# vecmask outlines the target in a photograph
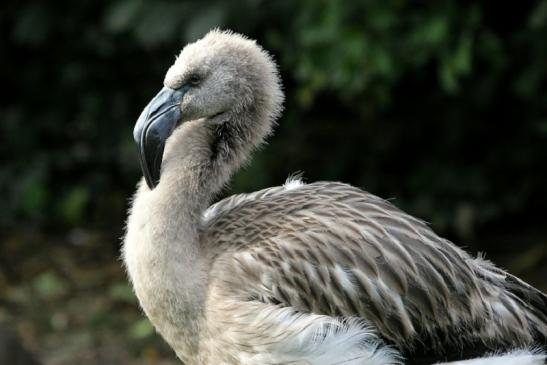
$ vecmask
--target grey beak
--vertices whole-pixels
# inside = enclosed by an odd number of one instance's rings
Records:
[[[181,118],[182,112],[180,106],[182,99],[188,88],[182,87],[176,90],[165,87],[151,100],[139,117],[134,129],[134,138],[138,146],[141,166],[147,185],[150,189],[154,189],[159,182],[163,155],[166,140],[171,135]]]

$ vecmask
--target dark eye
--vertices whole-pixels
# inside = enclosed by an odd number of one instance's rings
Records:
[[[199,84],[201,80],[201,78],[200,76],[196,74],[193,74],[189,77],[188,82],[189,84],[194,86]]]

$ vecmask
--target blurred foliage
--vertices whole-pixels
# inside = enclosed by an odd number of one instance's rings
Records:
[[[284,115],[269,146],[256,154],[251,165],[236,176],[228,194],[281,184],[290,173],[302,170],[307,180],[342,180],[387,198],[396,197],[395,204],[431,222],[437,231],[462,240],[475,249],[485,249],[492,255],[523,251],[513,262],[521,274],[538,267],[545,276],[547,230],[544,223],[547,197],[547,0],[525,2],[433,1],[255,0],[219,1],[84,0],[70,3],[39,0],[20,1],[6,0],[0,6],[0,66],[3,89],[0,112],[0,306],[0,316],[17,316],[19,331],[38,348],[57,348],[35,339],[46,334],[65,338],[64,353],[50,353],[51,364],[73,363],[76,357],[85,363],[83,348],[126,347],[150,363],[160,361],[152,328],[136,309],[136,303],[116,259],[128,200],[140,175],[131,129],[141,110],[160,87],[165,72],[182,46],[216,27],[233,29],[256,39],[278,59],[287,99]],[[513,260],[501,261],[511,268]]]
[[[397,0],[383,2],[310,0],[269,2],[256,0],[192,2],[131,0],[82,2],[69,5],[36,0],[23,3],[7,1],[1,14],[2,40],[0,65],[6,93],[0,115],[2,166],[0,172],[1,226],[61,230],[75,226],[119,231],[126,206],[139,172],[130,130],[141,109],[160,86],[165,71],[183,44],[196,39],[213,27],[230,28],[258,39],[280,61],[287,97],[286,111],[272,145],[260,154],[251,167],[236,178],[234,192],[280,183],[292,171],[303,170],[310,179],[335,179],[351,182],[385,196],[396,196],[404,207],[432,221],[439,230],[465,230],[456,216],[469,214],[468,223],[481,226],[546,204],[547,108],[546,77],[547,0],[496,6],[473,2],[427,2],[418,4]]]

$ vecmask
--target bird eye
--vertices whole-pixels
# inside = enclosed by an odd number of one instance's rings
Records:
[[[198,85],[201,80],[200,76],[196,74],[192,74],[189,78],[188,80],[189,84],[194,85],[192,86]]]

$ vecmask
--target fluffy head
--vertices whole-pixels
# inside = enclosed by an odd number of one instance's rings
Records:
[[[241,126],[253,129],[262,138],[269,133],[282,108],[283,95],[276,65],[269,54],[253,40],[229,31],[213,30],[199,40],[184,47],[177,59],[167,72],[164,82],[165,87],[176,89],[188,83],[191,87],[185,95],[181,105],[183,112],[183,121],[193,120],[201,118],[209,118],[214,122],[223,122],[232,118],[234,123],[241,122],[243,118],[233,118],[239,113],[247,111],[254,113],[253,126]]]

